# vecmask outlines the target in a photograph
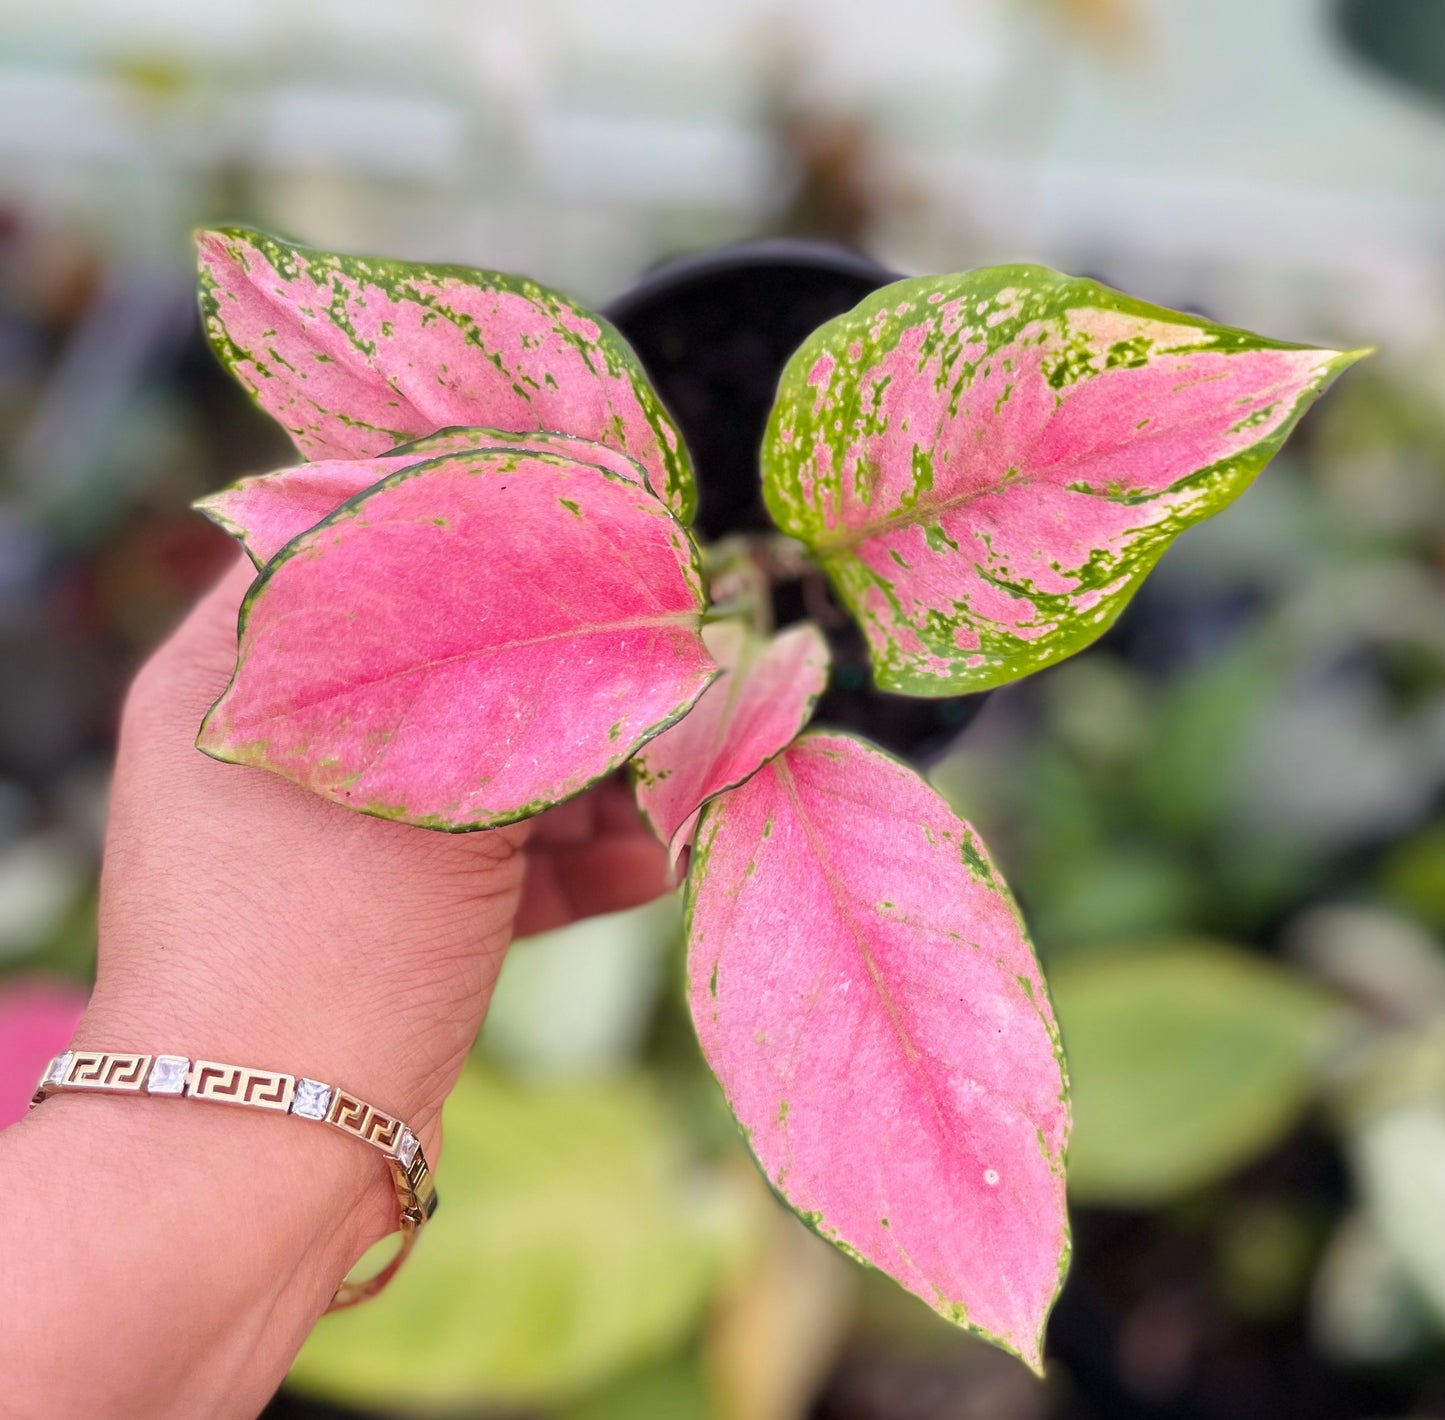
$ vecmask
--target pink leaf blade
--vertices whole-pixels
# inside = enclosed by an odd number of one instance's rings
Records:
[[[1011,897],[973,831],[909,768],[852,737],[814,732],[704,810],[688,880],[689,998],[700,1042],[764,1174],[788,1203],[825,1238],[892,1277],[946,1317],[989,1337],[1039,1369],[1043,1327],[1066,1270],[1069,1248],[1063,1160],[1070,1119],[1061,1049],[1044,982]]]
[[[1289,345],[1139,302],[1096,284],[1035,267],[1005,267],[894,283],[813,334],[786,369],[764,443],[764,494],[778,524],[812,548],[867,635],[878,685],[916,695],[951,695],[1003,684],[1073,654],[1106,631],[1175,536],[1237,498],[1274,454],[1305,410],[1343,370],[1364,354]]]
[[[238,541],[258,570],[271,561],[286,545],[330,516],[344,503],[366,491],[391,474],[426,461],[423,455],[366,459],[328,459],[245,478],[195,502],[192,506]]]
[[[450,453],[489,448],[513,448],[531,452],[552,453],[609,470],[630,481],[646,485],[645,473],[637,462],[601,444],[548,430],[521,434],[485,429],[450,429],[411,443],[378,458],[320,461],[246,478],[198,501],[192,506],[238,540],[258,569],[271,560],[285,545],[390,474]]]
[[[717,672],[699,635],[704,592],[695,549],[685,530],[647,489],[592,465],[520,449],[448,455],[392,474],[289,544],[263,571],[243,604],[238,671],[202,726],[198,746],[215,758],[266,768],[358,811],[450,832],[487,828],[524,818],[577,793],[620,766],[641,744],[684,715]]]
[[[263,409],[281,424],[308,460],[374,457],[418,436],[451,426],[560,430],[603,443],[638,460],[673,511],[687,520],[695,504],[691,465],[677,428],[656,396],[631,348],[607,321],[535,282],[494,272],[335,254],[287,243],[250,229],[230,228],[199,233],[201,304],[206,331],[218,356]]]
[[[704,641],[722,673],[684,719],[644,747],[633,761],[638,805],[657,836],[667,845],[674,865],[692,837],[700,808],[716,795],[739,785],[785,748],[806,725],[827,681],[831,656],[824,636],[814,625],[803,623],[765,641],[739,621],[724,621],[703,628]]]

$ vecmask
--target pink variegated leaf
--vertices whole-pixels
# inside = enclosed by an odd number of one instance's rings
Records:
[[[684,719],[645,746],[633,760],[638,804],[652,829],[668,847],[674,862],[692,838],[700,808],[719,793],[742,783],[789,744],[805,726],[827,682],[830,656],[826,640],[816,627],[806,622],[765,641],[740,621],[729,620],[704,627],[703,636],[709,652],[723,672]]]
[[[406,440],[452,426],[490,427],[514,431],[559,430],[608,445],[642,463],[658,493],[683,520],[691,516],[695,495],[690,464],[679,433],[648,382],[632,349],[605,320],[531,280],[461,267],[339,255],[294,245],[248,229],[228,228],[199,235],[201,303],[207,333],[220,359],[311,460],[376,457]]]
[[[487,828],[528,816],[574,794],[620,765],[645,741],[685,713],[716,673],[699,633],[704,594],[695,550],[685,530],[645,487],[594,465],[521,449],[450,454],[391,474],[291,543],[267,565],[243,603],[238,671],[203,725],[198,746],[218,759],[264,767],[361,812],[449,831]]]
[[[916,695],[950,695],[1005,683],[1071,655],[1107,630],[1169,543],[1187,527],[1221,509],[1249,485],[1311,403],[1362,351],[1344,353],[1281,343],[1137,301],[1096,283],[1029,265],[895,282],[812,334],[785,369],[763,447],[765,495],[776,521],[812,549],[868,637],[877,684]]]
[[[1063,1164],[1070,1112],[1058,1035],[1041,974],[1012,898],[974,832],[910,768],[850,736],[809,732],[740,787],[717,797],[702,813],[687,884],[689,998],[699,1039],[760,1167],[777,1192],[824,1238],[886,1273],[950,1320],[986,1335],[1039,1369],[1044,1325],[1070,1255]]]
[[[324,460],[242,479],[192,505],[241,542],[255,566],[262,567],[296,536],[316,525],[344,503],[395,472],[447,453],[487,448],[509,448],[553,454],[607,469],[632,482],[646,484],[641,465],[605,445],[548,430],[519,435],[490,429],[449,429],[413,442],[374,459]]]

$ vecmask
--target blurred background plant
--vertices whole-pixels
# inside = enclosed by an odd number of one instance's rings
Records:
[[[875,1276],[857,1275],[777,1207],[756,1179],[693,1046],[681,1003],[678,913],[670,902],[521,945],[511,957],[475,1062],[449,1109],[444,1211],[390,1297],[320,1328],[273,1416],[452,1413],[582,1420],[1106,1420],[1445,1416],[1445,105],[1445,7],[1435,0],[902,0],[877,13],[838,0],[480,4],[457,0],[230,0],[201,7],[164,0],[0,1],[0,1088],[12,1117],[93,968],[95,877],[115,712],[128,674],[229,554],[187,501],[229,479],[288,461],[288,448],[213,365],[195,326],[189,228],[240,219],[328,246],[518,269],[601,305],[659,258],[765,232],[811,233],[858,245],[900,272],[1035,259],[1289,339],[1384,348],[1313,414],[1288,451],[1236,507],[1182,539],[1113,634],[1089,654],[993,696],[933,775],[989,840],[1023,901],[1055,989],[1076,1083],[1075,1269],[1052,1331],[1049,1382],[943,1326]]]

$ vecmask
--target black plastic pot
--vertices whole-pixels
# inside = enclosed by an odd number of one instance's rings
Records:
[[[694,460],[699,484],[698,530],[706,540],[773,528],[761,496],[758,453],[778,382],[788,358],[818,325],[848,310],[874,290],[899,278],[873,260],[833,244],[778,238],[751,242],[676,260],[653,269],[612,303],[605,313],[629,340],[680,428]],[[983,695],[926,700],[883,693],[872,687],[865,644],[853,621],[833,602],[824,580],[816,574],[807,581],[777,584],[773,604],[780,626],[811,615],[823,623],[835,658],[832,682],[818,709],[818,722],[857,731],[918,763],[938,755],[978,711]]]

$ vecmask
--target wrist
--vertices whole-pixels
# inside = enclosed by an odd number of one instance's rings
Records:
[[[365,1147],[297,1119],[159,1098],[60,1094],[0,1137],[6,1173],[28,1183],[0,1225],[12,1279],[33,1278],[23,1297],[10,1295],[0,1278],[0,1312],[9,1318],[0,1350],[0,1372],[24,1374],[34,1394],[12,1397],[18,1414],[251,1415],[259,1411],[360,1249],[396,1223],[386,1208],[385,1170]],[[86,1358],[97,1350],[117,1360],[107,1368],[107,1397],[89,1396]],[[29,1357],[23,1372],[7,1363]]]
[[[333,1095],[343,1091],[380,1108],[400,1095],[382,1084],[380,1070],[363,1068],[354,1055],[349,1066],[331,1064],[345,1053],[301,1038],[300,1031],[287,1038],[276,1036],[244,1011],[226,1019],[184,1009],[175,1000],[158,1009],[123,1009],[97,992],[75,1031],[70,1051],[126,1052],[218,1062],[263,1076],[243,1092],[231,1081],[199,1098],[189,1087],[184,1095],[132,1094],[57,1092],[46,1101],[46,1110],[75,1099],[113,1100],[116,1110],[107,1110],[107,1128],[121,1134],[136,1130],[141,1147],[170,1149],[183,1141],[224,1143],[220,1153],[201,1150],[198,1184],[214,1186],[212,1175],[224,1167],[237,1188],[271,1186],[284,1190],[292,1217],[310,1222],[313,1260],[346,1270],[369,1246],[398,1229],[396,1189],[384,1153],[371,1143],[327,1126],[318,1114],[244,1105],[226,1096],[234,1090],[249,1099],[268,1073],[327,1083]],[[427,1159],[435,1161],[439,1147],[439,1121],[432,1112],[407,1115],[397,1108],[395,1118],[414,1131]]]
[[[354,1006],[338,992],[330,1008],[301,1008],[305,995],[233,986],[221,996],[217,981],[245,981],[234,954],[212,945],[212,956],[168,962],[164,990],[138,973],[126,972],[123,984],[107,975],[104,952],[98,984],[73,1036],[72,1049],[168,1054],[223,1062],[327,1082],[402,1120],[417,1134],[429,1159],[436,1160],[439,1146],[439,1102],[451,1082],[419,1077],[415,1055],[408,1061],[395,1021],[376,1029],[358,1020]],[[376,1161],[364,1150],[350,1160],[357,1173]]]

